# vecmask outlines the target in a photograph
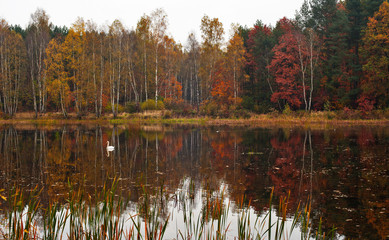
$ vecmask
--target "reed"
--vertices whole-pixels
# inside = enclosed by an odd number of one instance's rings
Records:
[[[22,193],[19,189],[15,189],[9,193],[8,201],[12,208],[7,214],[6,217],[7,227],[3,228],[2,226],[1,234],[4,239],[37,239],[38,235],[36,216],[38,211],[39,201],[38,197],[39,193],[35,187],[28,196],[26,200],[24,199],[24,195]],[[25,201],[27,204],[24,204]]]
[[[248,207],[240,213],[238,224],[238,239],[266,239],[283,240],[292,239],[292,234],[295,229],[299,227],[301,239],[308,239],[312,238],[325,240],[326,239],[335,239],[335,226],[328,233],[322,232],[322,221],[320,218],[318,229],[315,233],[311,232],[313,228],[311,218],[311,202],[309,198],[304,206],[300,204],[298,206],[291,221],[290,228],[289,230],[286,223],[288,222],[287,213],[290,193],[289,191],[288,196],[280,197],[278,205],[278,210],[279,216],[274,220],[272,220],[273,193],[274,189],[273,187],[270,195],[269,204],[269,210],[261,220],[259,215],[254,222],[255,234],[253,234],[250,225],[250,218],[248,214]]]
[[[163,239],[168,224],[169,216],[165,219],[161,216],[162,207],[163,203],[163,197],[164,193],[163,190],[163,186],[161,186],[160,191],[157,195],[157,197],[150,197],[154,195],[149,194],[144,186],[142,186],[143,192],[143,202],[142,200],[138,207],[140,213],[133,216],[129,216],[136,230],[137,239],[156,240]],[[143,225],[142,223],[141,218],[143,215]],[[133,233],[130,235],[134,236]],[[144,233],[144,235],[141,234]]]
[[[172,199],[162,186],[150,194],[143,186],[143,194],[133,214],[128,211],[128,202],[117,195],[117,182],[116,180],[109,186],[104,186],[100,193],[96,193],[94,200],[81,189],[76,190],[70,183],[66,204],[50,203],[45,208],[39,201],[40,192],[36,187],[26,196],[18,189],[10,192],[8,198],[3,198],[10,209],[1,211],[6,212],[4,221],[0,221],[0,238],[5,239],[131,239],[157,240],[164,239],[170,220],[171,213],[165,213],[166,204]],[[176,239],[207,240],[215,239],[219,240],[230,239],[232,235],[234,239],[267,239],[284,240],[291,239],[293,231],[299,229],[301,239],[335,239],[335,227],[326,233],[322,229],[322,218],[316,231],[313,227],[311,203],[309,198],[305,204],[299,204],[292,219],[287,216],[289,200],[289,196],[280,197],[278,203],[274,204],[273,189],[270,195],[266,213],[255,217],[251,213],[252,209],[250,201],[244,207],[246,200],[242,197],[241,203],[237,203],[238,213],[234,217],[230,210],[230,203],[227,199],[224,190],[212,192],[206,191],[202,198],[201,212],[194,212],[192,207],[194,203],[193,195],[195,195],[194,185],[191,181],[188,189],[180,191],[174,198],[181,208],[184,223],[182,228],[176,228]],[[230,232],[231,220],[235,217],[237,221],[236,232]],[[274,219],[273,212],[279,213]]]
[[[196,218],[194,214],[191,210],[190,203],[187,202],[189,201],[184,201],[183,205],[182,203],[183,209],[183,216],[185,228],[181,230],[181,229],[178,230],[179,236],[183,239],[189,239],[198,240],[202,239],[204,228],[205,223],[204,218],[200,215],[199,214]]]
[[[47,208],[42,207],[38,199],[39,193],[35,188],[30,194],[25,204],[24,196],[20,190],[16,190],[11,193],[9,199],[9,204],[10,210],[8,210],[6,228],[1,228],[1,236],[5,239],[122,239],[124,236],[124,220],[121,213],[126,206],[126,202],[120,199],[115,199],[116,185],[116,180],[110,188],[103,187],[102,192],[97,196],[95,205],[91,200],[84,199],[84,192],[80,190],[75,191],[70,185],[69,196],[66,204],[62,205],[58,203],[49,203]],[[43,211],[42,216],[42,228],[38,230],[38,214],[39,210]]]

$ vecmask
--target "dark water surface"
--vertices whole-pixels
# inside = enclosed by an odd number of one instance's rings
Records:
[[[138,201],[142,193],[142,186],[151,189],[164,186],[167,192],[175,192],[189,182],[197,189],[218,190],[222,187],[226,189],[226,194],[231,202],[239,202],[242,198],[251,199],[251,205],[257,214],[262,214],[268,205],[271,190],[274,186],[275,200],[290,193],[289,214],[294,213],[300,201],[312,200],[312,224],[317,227],[321,216],[325,230],[335,225],[339,238],[383,239],[389,235],[389,127],[348,127],[317,130],[298,128],[283,129],[279,128],[186,127],[158,126],[132,126],[122,125],[111,127],[91,125],[38,127],[34,126],[10,126],[2,125],[0,129],[0,189],[11,189],[14,185],[26,190],[38,186],[42,191],[42,203],[53,201],[64,201],[69,193],[68,180],[78,186],[82,185],[90,195],[101,189],[103,184],[117,177],[119,189],[134,202]],[[106,141],[116,148],[111,152],[106,151]]]

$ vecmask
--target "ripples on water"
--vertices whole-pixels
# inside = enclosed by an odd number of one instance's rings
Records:
[[[37,127],[31,126],[2,126],[0,130],[0,189],[9,189],[15,186],[25,189],[37,187],[42,189],[41,200],[43,204],[53,201],[63,202],[69,193],[68,180],[73,184],[83,188],[91,196],[105,184],[117,176],[120,192],[134,204],[138,202],[143,193],[142,186],[151,191],[163,185],[167,195],[174,196],[190,182],[194,201],[193,209],[203,204],[200,194],[216,192],[223,188],[235,211],[239,208],[237,204],[244,195],[247,204],[250,198],[252,212],[259,215],[266,213],[270,192],[274,186],[275,200],[290,193],[288,211],[291,217],[300,201],[305,202],[308,198],[312,199],[313,226],[317,226],[321,216],[326,229],[337,226],[337,234],[347,238],[364,238],[375,239],[384,238],[389,235],[389,196],[388,192],[389,180],[389,127],[356,127],[321,130],[312,130],[300,128],[283,129],[194,127],[130,126],[101,127],[97,126],[81,125],[76,126]],[[165,205],[169,212],[180,211],[173,201]],[[106,152],[106,141],[116,148],[111,152]]]

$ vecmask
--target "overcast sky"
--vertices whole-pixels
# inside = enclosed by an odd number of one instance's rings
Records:
[[[66,0],[62,1],[52,0],[0,0],[1,4],[0,11],[0,17],[6,19],[9,24],[18,24],[25,28],[30,20],[30,15],[38,8],[44,9],[49,16],[52,23],[56,25],[65,25],[69,28],[73,22],[79,17],[83,17],[85,21],[91,19],[99,25],[107,24],[111,24],[115,19],[119,19],[124,25],[130,29],[135,28],[138,21],[143,14],[150,15],[152,11],[158,8],[163,8],[167,14],[169,23],[168,32],[178,42],[185,44],[189,33],[194,31],[199,41],[201,37],[200,28],[201,19],[205,14],[212,18],[218,18],[222,22],[228,39],[231,23],[236,23],[250,27],[258,20],[262,20],[263,23],[274,26],[277,21],[284,16],[289,17],[294,17],[296,11],[301,7],[303,0],[196,0],[192,1],[176,0]]]

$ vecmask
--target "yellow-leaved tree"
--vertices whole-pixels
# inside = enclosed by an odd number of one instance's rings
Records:
[[[59,108],[60,108],[65,118],[68,116],[68,110],[71,101],[69,83],[68,84],[69,79],[65,70],[63,61],[62,46],[59,39],[55,38],[50,41],[46,50],[46,54],[47,56],[45,60],[46,71],[47,89],[48,95],[51,101]]]
[[[360,51],[365,61],[363,67],[365,77],[362,83],[362,89],[363,93],[359,104],[369,109],[369,105],[376,103],[378,107],[385,107],[389,105],[389,2],[384,1],[377,12],[375,13],[373,18],[370,18],[362,40],[362,46],[360,47]]]
[[[75,108],[78,117],[80,116],[84,110],[86,105],[86,93],[87,88],[86,83],[87,79],[86,74],[86,69],[88,68],[86,65],[85,42],[85,23],[83,19],[79,18],[72,26],[69,31],[62,45],[62,56],[64,60],[64,67],[69,84],[71,84],[72,93],[71,93],[74,100]]]

